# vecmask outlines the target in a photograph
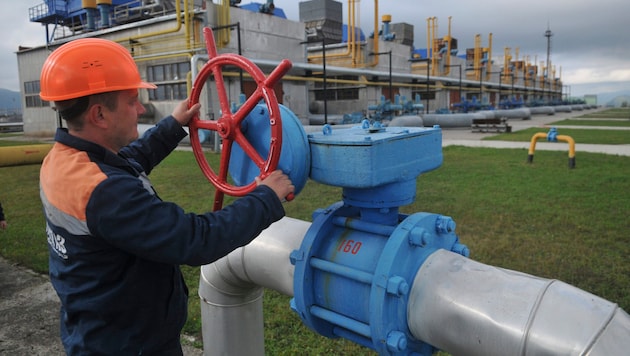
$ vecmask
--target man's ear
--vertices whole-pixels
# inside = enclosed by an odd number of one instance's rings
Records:
[[[103,106],[99,104],[94,104],[89,107],[86,114],[86,119],[91,124],[97,127],[103,128],[107,128],[108,123],[105,119]]]

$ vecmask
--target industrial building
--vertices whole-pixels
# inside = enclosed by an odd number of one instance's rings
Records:
[[[29,10],[30,21],[41,23],[45,29],[40,47],[20,48],[17,54],[23,106],[24,132],[28,135],[51,135],[61,123],[48,103],[39,99],[39,73],[44,61],[50,52],[64,43],[78,38],[99,37],[115,41],[126,47],[135,59],[143,79],[156,84],[158,89],[141,92],[141,100],[147,109],[140,122],[150,124],[170,113],[174,104],[188,96],[196,74],[208,59],[202,27],[213,28],[219,53],[238,53],[251,60],[268,74],[286,57],[294,66],[275,87],[278,101],[288,107],[304,124],[339,123],[352,121],[356,117],[368,117],[385,103],[396,103],[399,112],[443,112],[515,105],[533,105],[557,103],[563,99],[562,82],[549,62],[533,63],[507,48],[502,50],[502,61],[493,60],[492,34],[488,34],[486,45],[482,45],[482,35],[476,34],[473,48],[460,49],[448,22],[448,31],[440,36],[437,17],[429,17],[425,24],[396,23],[385,9],[379,14],[378,0],[374,0],[373,28],[359,29],[358,1],[311,0],[299,2],[300,19],[287,19],[283,10],[274,6],[273,2],[242,4],[238,1],[170,0],[46,0]],[[223,70],[229,101],[239,104],[241,92],[247,96],[257,87],[249,75],[238,68],[226,66]],[[207,83],[201,98],[203,119],[218,118],[220,114],[212,83]],[[427,25],[427,39],[413,38],[414,27]]]

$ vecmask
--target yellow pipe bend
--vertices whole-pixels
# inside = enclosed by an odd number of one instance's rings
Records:
[[[569,158],[574,158],[575,156],[575,142],[573,138],[569,136],[565,135],[557,135],[556,138],[560,141],[564,141],[568,143],[569,145]]]
[[[536,143],[539,138],[547,138],[547,133],[537,133],[533,135],[530,142],[529,152],[528,152],[531,157],[534,154]]]

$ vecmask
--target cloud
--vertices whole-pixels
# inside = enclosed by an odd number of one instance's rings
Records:
[[[571,0],[530,0],[526,2],[517,2],[497,0],[478,0],[474,2],[464,2],[457,0],[408,0],[382,1],[378,2],[379,15],[377,19],[380,27],[381,15],[390,14],[394,22],[404,22],[414,25],[415,48],[426,48],[427,18],[436,16],[438,20],[437,36],[441,37],[447,35],[450,16],[452,35],[458,39],[460,53],[474,46],[475,34],[481,34],[483,47],[488,45],[488,36],[492,32],[492,50],[495,61],[501,61],[505,47],[509,47],[513,56],[519,50],[519,59],[528,58],[531,63],[546,61],[547,39],[544,35],[548,25],[553,33],[551,40],[551,60],[565,85],[591,85],[595,91],[597,83],[615,83],[630,90],[629,66],[630,44],[627,38],[628,22],[627,18],[630,13],[630,1],[624,0],[575,1]],[[46,38],[45,27],[29,21],[29,8],[41,4],[42,0],[23,1],[0,1],[0,30],[4,37],[0,44],[0,66],[15,69],[0,71],[0,88],[19,90],[16,55],[18,46],[32,46],[45,44]],[[368,35],[373,31],[375,2],[370,0],[356,1],[363,31]],[[276,7],[282,8],[290,19],[299,21],[299,2],[294,0],[274,0]],[[342,0],[343,22],[347,22],[347,0]]]

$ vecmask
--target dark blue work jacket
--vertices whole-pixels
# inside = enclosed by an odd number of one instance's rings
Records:
[[[71,135],[64,129],[58,129],[55,138],[56,142],[42,164],[40,175],[40,193],[46,219],[46,228],[50,254],[49,265],[51,281],[61,301],[61,338],[67,353],[73,355],[89,354],[128,355],[163,353],[181,353],[179,342],[180,333],[186,319],[188,292],[179,268],[182,263],[195,266],[213,262],[254,239],[264,229],[285,215],[282,203],[268,186],[259,186],[251,193],[218,212],[201,214],[187,213],[176,204],[162,201],[155,192],[147,177],[151,170],[174,149],[186,133],[172,117],[167,117],[117,155],[100,146]],[[195,189],[182,182],[182,189]]]

